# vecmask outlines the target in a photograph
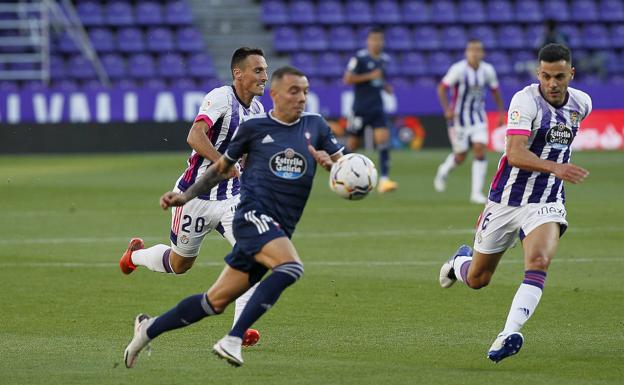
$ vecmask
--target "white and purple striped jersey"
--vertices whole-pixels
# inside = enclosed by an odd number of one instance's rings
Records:
[[[487,62],[481,61],[477,69],[475,69],[469,65],[467,60],[464,59],[452,65],[447,72],[441,81],[444,86],[452,89],[452,94],[450,107],[455,111],[455,119],[452,125],[461,127],[472,126],[478,124],[486,124],[487,120],[485,112],[485,88],[486,86],[493,90],[499,87],[496,73],[493,66]]]
[[[528,149],[542,159],[549,160],[559,163],[568,163],[570,159],[572,142],[578,131],[581,121],[588,116],[592,108],[592,101],[588,94],[576,89],[569,87],[564,104],[558,108],[551,105],[543,98],[538,84],[531,84],[515,94],[511,101],[508,114],[508,122],[507,135],[524,135],[529,136]],[[495,202],[511,206],[522,206],[528,203],[547,203],[556,202],[565,203],[565,194],[562,181],[552,174],[523,170],[509,165],[506,154],[503,154],[499,162],[499,166],[491,185],[489,199]]]
[[[223,154],[227,148],[235,131],[242,122],[250,116],[264,112],[263,106],[257,98],[253,99],[249,107],[245,107],[235,94],[234,87],[230,85],[213,89],[205,96],[198,113],[195,122],[202,120],[206,122],[210,128],[207,134],[210,141],[219,153]],[[212,162],[204,158],[193,150],[187,162],[188,167],[175,184],[179,190],[186,191],[205,171]],[[225,200],[240,193],[240,180],[235,177],[221,182],[211,190],[209,194],[197,196],[200,200]]]

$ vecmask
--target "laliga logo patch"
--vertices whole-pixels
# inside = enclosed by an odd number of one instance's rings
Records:
[[[276,153],[270,160],[269,165],[272,172],[277,176],[284,179],[294,180],[299,178],[305,174],[307,167],[306,159],[301,154],[297,153],[291,148],[287,148],[286,150]]]
[[[555,126],[550,128],[546,134],[546,140],[553,148],[562,150],[568,148],[572,142],[574,136],[572,130],[563,123],[560,123]]]
[[[518,124],[520,121],[520,115],[519,111],[515,110],[510,113],[509,122],[509,123],[514,124]]]

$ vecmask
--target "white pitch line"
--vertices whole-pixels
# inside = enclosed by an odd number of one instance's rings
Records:
[[[448,229],[427,229],[385,230],[334,232],[307,232],[301,231],[294,234],[294,240],[300,239],[321,238],[327,239],[336,238],[354,238],[382,236],[389,237],[417,236],[438,235],[471,235],[475,232],[473,228],[452,228]],[[125,236],[116,236],[114,237],[84,237],[42,238],[10,239],[0,239],[0,245],[41,244],[60,244],[83,243],[121,243],[128,242],[131,237]],[[568,233],[587,233],[591,232],[604,233],[624,233],[624,227],[584,227],[582,228],[572,228],[568,229]],[[142,239],[149,241],[164,241],[165,236],[146,236]],[[204,239],[208,241],[223,240],[220,236],[209,236]]]
[[[398,267],[421,266],[439,266],[444,261],[438,260],[420,261],[408,260],[406,261],[316,261],[304,262],[304,266],[337,267]],[[118,263],[98,262],[91,263],[83,262],[26,262],[22,263],[14,262],[0,262],[0,268],[24,267],[39,268],[99,268],[114,269],[118,267]],[[624,262],[624,258],[616,257],[611,258],[566,258],[554,259],[552,263],[570,263],[574,264],[591,263],[603,263]],[[196,262],[193,266],[204,267],[220,267],[224,266],[224,262],[210,261],[212,262]],[[511,259],[507,260],[503,259],[500,263],[505,264],[524,264],[523,260],[519,259]]]

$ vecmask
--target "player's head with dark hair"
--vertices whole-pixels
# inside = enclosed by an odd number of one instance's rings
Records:
[[[292,66],[285,66],[279,68],[273,72],[271,79],[271,84],[270,95],[273,101],[274,107],[274,114],[276,118],[288,123],[295,121],[300,117],[304,110],[307,99],[309,87],[308,79],[302,71]]]
[[[559,44],[549,44],[540,49],[538,56],[539,63],[537,73],[540,84],[540,90],[544,98],[551,104],[558,106],[564,103],[566,99],[568,85],[574,76],[575,70],[572,66],[571,52],[565,45]]]
[[[238,96],[246,103],[250,103],[253,96],[261,96],[264,92],[264,88],[268,79],[267,66],[263,51],[258,48],[241,47],[236,50],[232,56],[231,63],[231,70],[235,88]]]
[[[384,31],[379,27],[372,27],[368,32],[366,41],[368,50],[371,55],[376,56],[380,55],[383,50],[385,44],[384,35]]]
[[[478,66],[484,56],[484,50],[483,45],[481,40],[475,38],[471,38],[466,42],[465,55],[466,59],[471,66]]]

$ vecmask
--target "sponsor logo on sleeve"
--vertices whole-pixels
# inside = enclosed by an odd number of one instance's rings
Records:
[[[510,112],[509,117],[509,125],[518,125],[520,122],[520,113],[518,110],[514,110]]]

